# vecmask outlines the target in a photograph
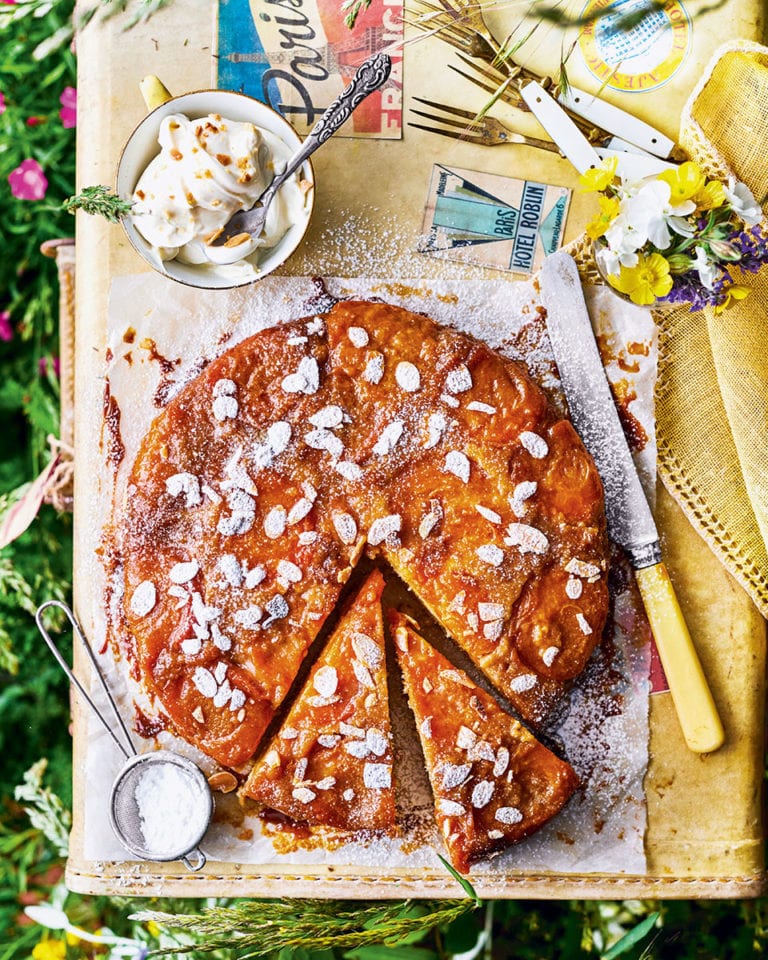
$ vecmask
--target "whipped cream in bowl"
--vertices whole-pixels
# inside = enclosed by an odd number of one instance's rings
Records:
[[[302,142],[289,124],[271,108],[247,96],[229,91],[201,91],[172,98],[147,115],[130,137],[121,155],[117,176],[117,194],[133,202],[131,213],[123,219],[123,226],[135,250],[158,271],[188,285],[206,288],[229,288],[254,282],[281,266],[297,248],[308,227],[314,199],[314,175],[309,161],[279,189],[269,209],[266,224],[259,237],[239,236],[217,247],[212,243],[235,212],[252,207]]]

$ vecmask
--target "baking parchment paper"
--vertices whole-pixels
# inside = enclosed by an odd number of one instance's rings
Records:
[[[563,811],[539,833],[491,861],[472,868],[475,874],[527,872],[642,874],[645,870],[643,839],[646,823],[643,781],[648,759],[649,636],[623,559],[615,557],[613,624],[605,644],[582,675],[555,734],[581,779],[582,787]],[[101,524],[107,524],[143,435],[161,408],[213,357],[266,326],[314,313],[319,283],[307,277],[270,277],[251,287],[232,291],[200,291],[177,286],[151,273],[115,278],[110,291],[105,386],[120,410],[119,429],[125,455],[117,472],[103,459]],[[324,278],[325,289],[334,296],[385,300],[428,315],[439,322],[473,334],[512,359],[522,359],[556,403],[563,404],[535,281],[518,284],[503,280],[383,280]],[[652,497],[655,475],[653,394],[657,357],[656,331],[649,312],[625,304],[603,287],[585,289],[606,370],[634,446],[633,453],[648,495]],[[440,845],[423,832],[400,839],[297,847],[281,843],[279,854],[257,816],[245,816],[232,796],[217,795],[217,814],[201,845],[209,859],[246,864],[325,863],[398,867],[439,866]],[[131,860],[112,833],[108,816],[109,791],[122,760],[105,732],[89,719],[86,761],[85,858],[94,861]],[[127,680],[127,664],[112,660],[103,607],[92,612],[105,671],[127,719],[142,696]],[[166,746],[188,756],[213,773],[213,763],[166,732],[145,741],[135,738],[140,752]],[[405,791],[418,821],[428,820],[430,801],[421,784]],[[401,759],[400,781],[418,781],[418,749]],[[94,555],[93,574],[106,587],[104,570]]]

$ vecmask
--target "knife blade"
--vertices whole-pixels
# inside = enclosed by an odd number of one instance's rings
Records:
[[[657,528],[640,482],[616,409],[594,336],[575,261],[564,250],[545,258],[540,277],[541,299],[547,313],[547,329],[573,421],[603,480],[609,534],[627,553],[635,571],[638,584],[687,746],[696,753],[709,753],[721,746],[724,739],[722,724],[662,558]]]
[[[640,180],[646,177],[655,176],[665,170],[674,169],[676,165],[647,153],[640,154],[619,149],[597,147],[596,152],[602,160],[615,157],[617,160],[616,175],[625,181]]]

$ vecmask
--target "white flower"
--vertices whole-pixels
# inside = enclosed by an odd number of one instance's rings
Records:
[[[622,209],[634,229],[659,249],[665,249],[670,245],[671,239],[669,228],[669,220],[673,217],[678,218],[686,216],[695,210],[695,202],[686,201],[676,206],[670,204],[671,189],[665,181],[653,180],[642,186],[640,190],[622,205]]]
[[[647,239],[637,232],[624,214],[619,214],[614,220],[605,235],[605,239],[609,247],[609,254],[606,258],[606,264],[609,274],[618,274],[620,265],[631,267],[636,265],[638,259],[636,251],[641,248]]]
[[[695,225],[685,218],[680,216],[671,216],[667,218],[667,222],[672,231],[683,237],[692,237],[696,230]]]
[[[684,236],[692,235],[695,228],[684,218],[695,210],[695,202],[686,201],[676,206],[671,204],[671,190],[668,183],[655,179],[626,184],[622,190],[619,215],[614,219],[604,236],[609,249],[601,254],[602,265],[609,275],[619,274],[621,266],[634,267],[639,262],[637,253],[649,243],[659,250],[670,248],[673,233]]]
[[[695,249],[695,256],[693,266],[698,272],[702,284],[706,289],[713,290],[715,282],[720,274],[720,270],[716,264],[708,258],[707,254],[703,247],[697,246]]]
[[[69,925],[69,920],[65,912],[59,908],[49,903],[40,903],[42,904],[25,907],[24,913],[37,924],[45,928],[53,930],[66,930]]]
[[[724,187],[724,192],[732,208],[743,221],[749,226],[757,224],[762,218],[762,211],[747,185],[730,177],[728,183],[728,187]]]
[[[107,928],[101,928],[101,934],[91,933],[71,924],[65,912],[51,903],[43,903],[26,907],[24,911],[30,919],[39,925],[52,930],[63,931],[82,941],[95,944],[112,945],[108,955],[111,958],[130,958],[130,960],[143,960],[147,952],[146,945],[137,940],[118,936],[114,934]]]
[[[623,207],[623,211],[632,227],[643,240],[641,246],[649,239],[658,249],[664,249],[669,245],[671,238],[666,222],[665,214],[669,206],[670,186],[662,181],[654,180],[641,188],[635,196],[627,200]]]

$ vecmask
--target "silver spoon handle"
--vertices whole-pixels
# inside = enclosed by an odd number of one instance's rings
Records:
[[[370,94],[384,85],[390,74],[392,64],[389,55],[382,53],[376,53],[365,61],[358,69],[349,85],[345,89],[323,114],[312,129],[297,152],[290,158],[284,171],[274,178],[270,186],[261,198],[262,206],[266,207],[274,194],[280,187],[305,161],[315,150],[328,140],[351,115],[358,105]]]

